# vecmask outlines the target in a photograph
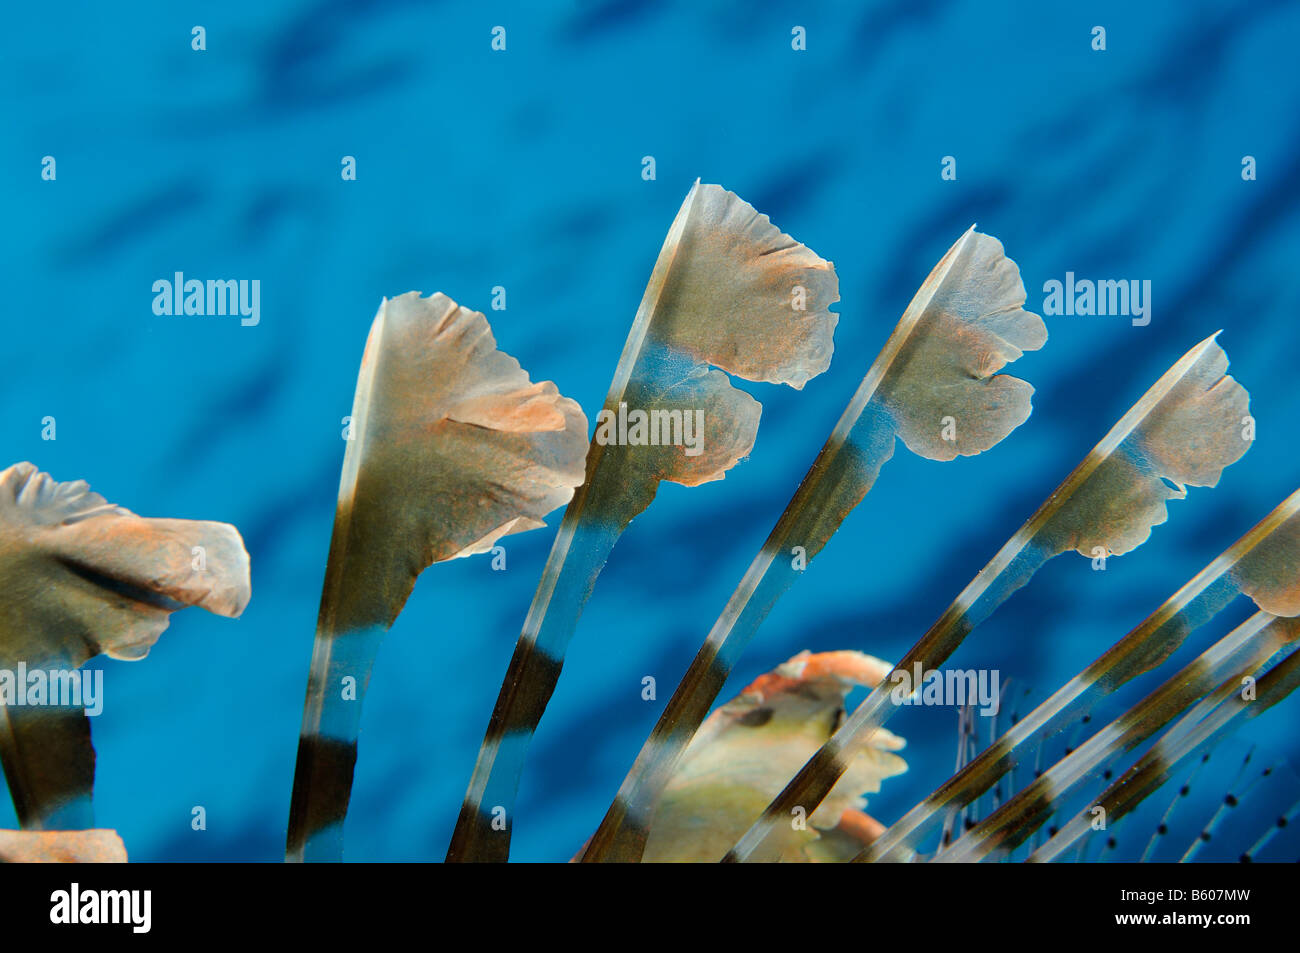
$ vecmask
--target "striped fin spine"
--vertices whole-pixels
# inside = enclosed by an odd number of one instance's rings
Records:
[[[813,810],[839,778],[849,757],[894,712],[896,693],[908,694],[914,668],[935,669],[952,654],[969,632],[1030,579],[1047,560],[1072,549],[1086,556],[1122,555],[1148,539],[1152,527],[1167,520],[1166,502],[1186,497],[1186,486],[1215,486],[1223,469],[1241,457],[1250,445],[1240,426],[1250,400],[1244,388],[1226,374],[1228,357],[1215,341],[1216,334],[1198,344],[1174,364],[1116,425],[997,554],[903,658],[887,683],[873,691],[793,780],[724,859],[731,861],[766,860],[763,846],[794,809]]]
[[[122,661],[143,659],[168,625],[172,611],[195,605],[225,617],[239,617],[250,599],[249,560],[238,531],[230,524],[195,520],[142,518],[90,491],[86,481],[59,482],[25,461],[0,471],[0,667],[12,671],[22,662],[30,670],[75,670],[100,653]],[[0,757],[21,827],[28,830],[92,829],[95,756],[86,709],[73,698],[70,705],[0,707]]]
[[[741,655],[778,599],[800,575],[789,555],[796,546],[811,561],[869,490],[900,439],[917,454],[936,460],[975,455],[995,445],[1029,417],[1032,386],[999,370],[1047,341],[1041,318],[1023,309],[1025,293],[1016,264],[1005,256],[1000,241],[971,228],[948,250],[915,295],[790,502],[712,628],[641,751],[584,855],[584,860],[633,862],[641,858],[650,819],[662,789]],[[951,440],[944,438],[940,421],[951,420]]]
[[[567,509],[490,720],[447,855],[448,861],[503,861],[508,858],[515,799],[527,747],[554,690],[578,619],[616,542],[630,521],[650,505],[662,480],[690,486],[719,479],[753,448],[761,409],[757,401],[730,383],[728,373],[750,380],[787,384],[797,389],[829,366],[836,315],[828,310],[838,298],[838,280],[832,265],[773,226],[768,217],[720,186],[694,184],[669,231],[643,297],[598,422],[583,483]],[[658,445],[636,445],[615,436],[627,414],[664,412],[700,422],[702,437],[696,452],[664,440]]]
[[[1016,766],[1033,737],[1049,737],[1071,712],[1163,663],[1195,630],[1242,593],[1248,594],[1260,609],[1282,617],[1300,614],[1300,572],[1278,573],[1275,567],[1300,566],[1300,493],[1298,489],[1114,646],[1016,724],[1001,739],[895,823],[861,855],[863,860],[906,859],[933,827],[937,816],[971,800]]]
[[[1300,621],[1257,612],[1140,702],[1089,739],[962,838],[939,859],[952,862],[981,860],[995,853],[1005,853],[1019,845],[1047,819],[1057,803],[1109,761],[1139,746],[1231,675],[1239,682],[1300,636]]]
[[[497,348],[486,318],[439,293],[425,299],[415,291],[382,302],[365,345],[352,412],[352,435],[347,444],[311,662],[290,811],[286,856],[290,861],[342,860],[342,830],[350,796],[363,698],[380,641],[403,607],[420,572],[433,563],[488,551],[504,535],[544,526],[543,516],[568,501],[581,479],[586,446],[586,419],[577,403],[562,396],[551,382],[532,383],[517,361]]]
[[[1138,762],[1107,788],[1088,809],[1076,816],[1027,859],[1031,862],[1049,862],[1055,860],[1076,841],[1092,830],[1093,807],[1102,807],[1109,827],[1138,807],[1145,798],[1161,788],[1186,760],[1204,753],[1228,730],[1244,719],[1256,717],[1287,697],[1300,683],[1300,649],[1291,649],[1283,659],[1257,679],[1255,697],[1248,699],[1243,697],[1241,680],[1235,676],[1225,680],[1212,695],[1173,725]]]

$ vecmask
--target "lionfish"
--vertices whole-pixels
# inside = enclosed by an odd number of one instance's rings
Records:
[[[1287,498],[1085,669],[1030,710],[986,722],[988,741],[981,749],[975,711],[961,707],[956,773],[892,823],[867,814],[865,797],[907,772],[903,739],[883,726],[985,621],[1051,558],[1072,551],[1094,560],[1124,555],[1142,544],[1192,487],[1212,487],[1254,440],[1248,393],[1231,375],[1216,334],[1195,345],[1152,384],[895,664],[854,650],[796,654],[716,709],[713,705],[768,613],[872,488],[898,443],[935,462],[988,452],[1031,417],[1033,387],[1004,369],[1048,341],[1043,319],[1028,310],[1021,274],[998,240],[971,227],[943,255],[916,292],[685,672],[606,812],[574,861],[854,862],[1102,859],[1124,849],[1154,858],[1201,787],[1197,774],[1226,735],[1288,696],[1300,678],[1300,491]],[[800,388],[831,365],[839,288],[835,268],[729,190],[696,182],[670,225],[598,418],[641,428],[635,439],[590,440],[581,407],[498,348],[486,318],[441,294],[409,293],[381,302],[361,360],[322,594],[289,814],[287,860],[341,861],[363,700],[379,645],[429,565],[489,551],[504,535],[543,527],[547,513],[566,507],[471,773],[447,861],[508,860],[516,794],[531,737],[545,712],[581,614],[623,530],[652,503],[662,480],[689,486],[722,479],[755,445],[762,407],[730,377]],[[236,617],[249,600],[248,555],[229,524],[141,519],[75,483],[58,483],[25,463],[0,474],[0,663],[35,662],[75,669],[95,654],[141,659],[176,609],[192,605]],[[18,860],[126,859],[120,837],[93,827],[94,752],[85,715],[74,706],[34,709],[0,706],[0,755],[23,831],[0,833],[0,858]],[[1164,666],[1205,622],[1247,600],[1254,614],[1123,709],[1127,687]],[[1181,855],[1194,860],[1245,796],[1287,772],[1252,767],[1249,753],[1230,789]],[[1119,837],[1113,828],[1173,779],[1182,781],[1148,838]],[[1244,861],[1266,849],[1300,809],[1292,805],[1250,838]],[[685,447],[680,427],[700,420],[703,439]]]

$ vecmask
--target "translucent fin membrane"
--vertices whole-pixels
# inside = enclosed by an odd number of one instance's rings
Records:
[[[414,292],[383,302],[371,328],[359,374],[315,638],[291,806],[287,850],[289,860],[342,860],[342,827],[350,795],[362,701],[380,640],[402,609],[420,572],[430,564],[487,551],[504,535],[543,526],[543,516],[569,500],[582,477],[587,421],[579,406],[549,382],[533,383],[515,359],[497,349],[486,318],[439,293],[424,299]],[[343,679],[354,679],[355,697],[345,697]]]
[[[940,461],[977,454],[995,445],[1029,417],[1032,386],[998,370],[1046,342],[1046,329],[1038,316],[1024,310],[1025,292],[1017,269],[996,239],[970,229],[951,247],[918,291],[792,499],[712,629],[643,748],[586,853],[586,861],[635,861],[642,856],[649,817],[668,777],[742,653],[777,600],[799,576],[790,553],[799,546],[806,562],[815,556],[870,489],[899,439],[920,455]]]
[[[1180,802],[1189,795],[1201,769],[1208,760],[1208,756],[1197,763],[1187,781],[1181,787],[1169,804],[1162,816],[1160,822],[1152,833],[1140,858],[1140,862],[1145,863],[1150,862],[1153,855],[1163,838],[1167,835],[1169,822]],[[1080,844],[1080,856],[1084,855],[1091,841],[1085,840]]]
[[[1205,844],[1209,843],[1223,820],[1240,805],[1242,799],[1261,783],[1272,775],[1272,765],[1256,773],[1243,785],[1243,777],[1247,772],[1253,752],[1253,748],[1247,755],[1240,772],[1228,792],[1216,808],[1214,814],[1182,855],[1179,863],[1193,862]]]
[[[238,617],[250,598],[249,561],[238,532],[226,523],[140,517],[90,491],[85,481],[59,483],[27,462],[0,471],[0,668],[12,670],[21,663],[29,669],[73,671],[98,654],[129,661],[144,658],[167,626],[173,610],[196,605],[222,616]],[[20,824],[26,829],[84,829],[93,827],[92,796],[95,758],[88,721],[82,704],[6,707],[0,699],[0,756]]]
[[[829,366],[836,315],[828,310],[838,298],[838,282],[832,265],[775,228],[768,218],[720,186],[696,184],[688,194],[660,252],[614,377],[587,461],[586,479],[567,510],[493,712],[448,853],[449,861],[505,860],[508,856],[516,790],[527,746],[553,692],[576,622],[614,545],[628,523],[651,503],[661,480],[692,486],[721,478],[754,445],[761,408],[757,401],[731,384],[725,371],[753,380],[784,383],[797,388]],[[697,446],[670,439],[674,423],[697,427]],[[639,442],[634,436],[635,414],[650,430]]]
[[[1243,862],[1251,862],[1262,851],[1284,830],[1289,826],[1295,823],[1300,816],[1300,801],[1297,801],[1286,811],[1277,817],[1276,821],[1270,824],[1263,834],[1243,853],[1240,859]]]
[[[1250,593],[1260,608],[1278,615],[1296,615],[1300,570],[1286,571],[1300,559],[1300,491],[1294,492],[1245,535],[1198,574],[1123,639],[1022,719],[970,764],[896,822],[862,854],[862,861],[907,860],[936,822],[936,817],[973,799],[1022,761],[1027,746],[1055,731],[1077,709],[1163,663],[1192,633],[1242,593]]]
[[[1167,519],[1166,501],[1185,497],[1187,485],[1214,486],[1223,468],[1242,457],[1249,445],[1240,423],[1248,410],[1248,394],[1226,373],[1227,356],[1211,336],[1184,355],[1118,423],[960,595],[898,665],[897,674],[909,689],[915,665],[930,670],[943,663],[971,630],[1028,581],[1045,561],[1071,549],[1088,556],[1124,554],[1148,538],[1151,528]],[[754,824],[726,859],[732,861],[767,859],[762,845],[795,809],[813,810],[842,773],[845,761],[894,711],[892,696],[899,686],[888,684],[874,690]]]

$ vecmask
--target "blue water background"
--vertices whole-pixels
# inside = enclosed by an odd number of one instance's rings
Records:
[[[109,498],[145,515],[226,520],[241,528],[253,561],[253,602],[238,622],[183,611],[143,663],[105,662],[107,706],[96,722],[98,824],[119,829],[134,860],[276,860],[281,858],[304,686],[357,366],[370,322],[383,295],[440,291],[489,315],[501,347],[595,414],[667,227],[695,177],[733,189],[838,267],[842,298],[833,367],[801,391],[742,383],[765,404],[755,452],[722,481],[690,490],[668,484],[617,547],[583,619],[521,785],[513,852],[518,860],[566,859],[595,827],[660,707],[924,275],[971,222],[1001,238],[1039,308],[1044,280],[1065,276],[1151,279],[1154,317],[1146,328],[1119,317],[1048,317],[1050,342],[1009,369],[1036,386],[1032,419],[989,454],[940,465],[900,449],[869,496],[766,623],[725,694],[802,649],[856,648],[897,658],[1146,387],[1188,348],[1218,329],[1259,424],[1255,447],[1211,490],[1193,488],[1146,545],[1097,572],[1080,556],[1058,558],[969,639],[952,664],[995,669],[1041,695],[1090,662],[1297,486],[1300,217],[1300,6],[1279,2],[1046,4],[901,0],[873,3],[630,2],[504,3],[268,2],[10,5],[0,40],[0,192],[5,228],[0,435],[8,463],[29,459],[61,480],[84,478]],[[505,668],[551,542],[557,512],[546,529],[509,539],[507,572],[479,556],[426,571],[383,647],[367,701],[347,842],[351,860],[441,859]],[[908,738],[911,772],[874,797],[870,810],[890,821],[952,770],[956,717],[950,709],[907,709],[890,726]],[[260,279],[262,321],[153,315],[151,283],[179,270],[191,277]],[[1257,764],[1300,760],[1294,698],[1227,746],[1189,825],[1207,816],[1252,741]],[[1258,831],[1300,788],[1286,767],[1259,789]],[[659,703],[641,700],[642,676],[658,678]],[[495,285],[508,289],[507,311],[487,311]],[[1250,834],[1205,852],[1234,858]],[[490,50],[490,29],[507,27],[507,52]],[[1296,838],[1274,845],[1277,860],[1300,856]],[[792,26],[807,27],[808,50],[791,51]],[[342,156],[357,157],[357,181],[340,179]],[[1242,181],[1242,156],[1256,156],[1258,181]],[[940,180],[944,155],[957,157],[957,181]],[[191,50],[193,25],[207,28],[207,51]],[[1107,50],[1091,50],[1092,26],[1106,26]],[[57,441],[40,439],[44,416],[57,418]],[[44,155],[57,159],[55,182],[39,177]],[[191,830],[193,806],[206,807],[207,830]],[[644,155],[656,157],[657,179],[641,179]],[[0,798],[0,826],[14,826],[11,804]]]

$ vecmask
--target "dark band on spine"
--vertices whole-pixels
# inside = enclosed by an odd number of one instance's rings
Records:
[[[333,739],[316,735],[300,736],[290,813],[287,849],[292,854],[301,851],[309,839],[317,832],[332,825],[342,823],[347,813],[357,754],[356,742]]]

